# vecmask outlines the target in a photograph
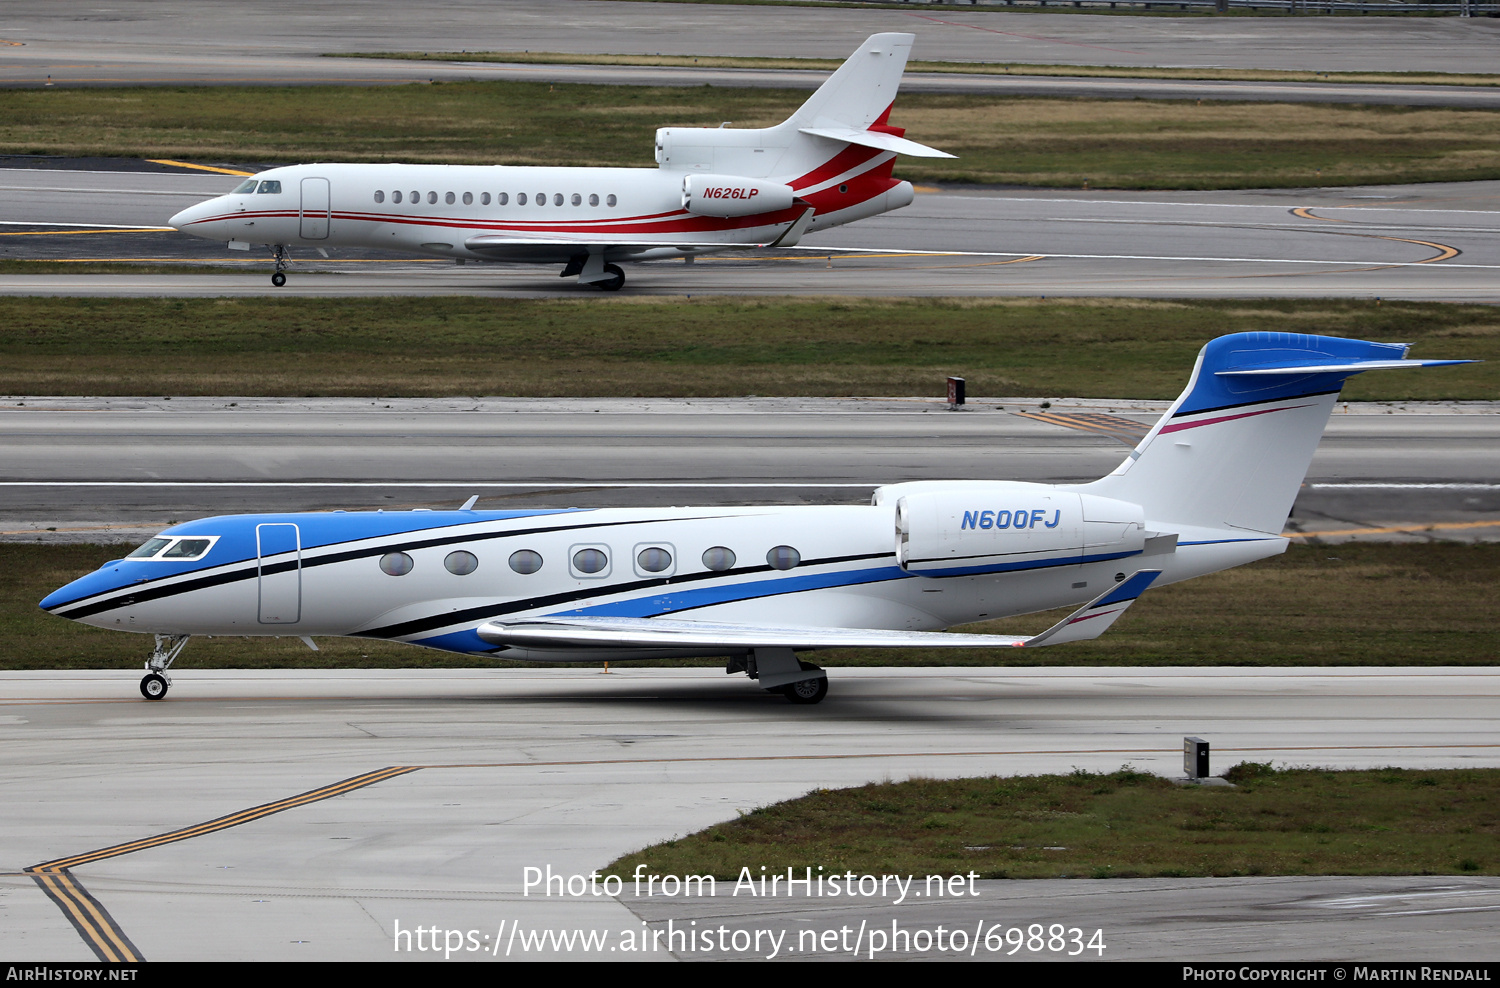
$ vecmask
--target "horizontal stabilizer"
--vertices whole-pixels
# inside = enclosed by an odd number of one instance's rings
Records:
[[[1285,363],[1263,366],[1237,367],[1214,371],[1216,376],[1244,376],[1327,373],[1352,374],[1373,370],[1414,368],[1472,363],[1480,361],[1468,360],[1424,360],[1408,359],[1386,360],[1371,359],[1334,362]]]
[[[527,648],[725,649],[732,650],[778,647],[800,649],[843,647],[891,648],[898,647],[1031,647],[1091,639],[1103,633],[1160,574],[1160,570],[1141,570],[1036,637],[960,634],[872,629],[769,627],[662,618],[629,618],[562,615],[528,618],[510,622],[489,622],[477,628],[478,637],[492,644]]]
[[[911,156],[935,158],[956,158],[956,156],[889,133],[843,128],[816,127],[812,128],[798,128],[801,133]]]

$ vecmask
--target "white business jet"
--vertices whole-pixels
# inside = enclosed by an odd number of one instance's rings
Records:
[[[101,628],[156,634],[156,648],[140,686],[147,699],[165,696],[171,663],[192,635],[345,636],[391,640],[474,656],[552,662],[715,656],[796,703],[817,703],[827,692],[827,675],[796,652],[835,647],[1037,647],[1092,638],[1103,632],[1149,585],[1171,583],[1282,553],[1289,542],[1280,534],[1342,384],[1360,371],[1468,362],[1405,359],[1405,345],[1290,334],[1250,333],[1222,337],[1205,345],[1185,391],[1116,471],[1092,484],[1066,485],[984,481],[916,482],[880,487],[867,506],[661,508],[476,511],[473,498],[458,511],[340,512],[214,517],[171,527],[130,554],[51,593],[39,606],[54,614]],[[1072,615],[1034,637],[940,633],[952,625],[1082,603]]]
[[[181,211],[167,222],[178,230],[247,250],[253,245],[271,246],[275,260],[274,285],[284,286],[288,247],[358,247],[415,252],[460,260],[563,264],[562,274],[606,290],[618,290],[626,280],[618,261],[682,258],[737,248],[793,246],[807,233],[897,209],[913,202],[912,184],[892,178],[895,155],[954,157],[904,138],[887,120],[915,36],[892,33],[871,36],[786,122],[766,129],[661,128],[656,132],[657,169],[361,164],[313,164],[274,168],[247,179],[232,192]]]

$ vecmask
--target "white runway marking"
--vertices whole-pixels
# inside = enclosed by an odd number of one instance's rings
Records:
[[[1500,484],[1474,483],[1314,483],[1307,485],[1311,489],[1334,490],[1425,490],[1429,489],[1446,490],[1500,490]]]

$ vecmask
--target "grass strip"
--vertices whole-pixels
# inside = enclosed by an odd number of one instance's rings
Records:
[[[1347,543],[1335,546],[1292,545],[1286,555],[1148,592],[1103,638],[1056,648],[830,650],[812,657],[830,670],[845,666],[1490,666],[1497,661],[1494,628],[1500,621],[1494,587],[1500,584],[1500,545]],[[48,615],[35,605],[45,594],[125,553],[123,546],[0,544],[0,669],[135,669],[152,647],[149,636],[109,632]],[[181,668],[456,668],[484,664],[484,659],[367,640],[320,638],[317,654],[292,637],[283,639],[195,638],[181,659]],[[982,632],[1036,634],[1059,616],[1039,614],[969,627]],[[722,660],[705,660],[675,665],[722,666]]]
[[[908,60],[906,72],[1063,77],[1231,81],[1316,82],[1472,86],[1500,86],[1500,73],[1453,73],[1422,71],[1310,71],[1221,68],[1216,67],[1098,66],[1014,62]],[[722,68],[834,71],[843,63],[842,59],[753,57],[705,55],[594,54],[590,53],[483,51],[437,52],[396,51],[325,53],[325,57],[451,62]]]
[[[624,856],[600,871],[629,880],[637,864],[648,864],[644,874],[707,875],[732,882],[746,866],[752,875],[794,872],[916,875],[946,875],[976,872],[983,878],[1225,877],[1267,875],[1500,875],[1500,769],[1422,770],[1387,768],[1361,771],[1274,767],[1263,763],[1242,763],[1226,773],[1236,787],[1181,786],[1126,766],[1115,772],[944,780],[918,779],[838,790],[816,790],[799,799],[741,812],[740,818]]]
[[[1171,399],[1179,393],[1200,347],[1212,336],[1239,331],[1287,331],[1414,343],[1413,356],[1490,361],[1411,374],[1372,374],[1355,377],[1344,392],[1350,400],[1491,399],[1500,391],[1500,319],[1492,306],[1345,300],[1172,301],[1068,299],[673,299],[616,297],[534,300],[457,297],[337,299],[107,299],[0,297],[0,394],[24,395],[449,396],[480,395],[553,396],[940,395],[949,374],[967,378],[969,396],[1057,396]]]
[[[379,161],[509,165],[654,166],[652,134],[661,125],[765,127],[782,121],[807,98],[804,91],[703,87],[641,87],[502,82],[456,82],[372,87],[0,89],[0,153],[260,162]],[[1500,178],[1500,110],[1351,105],[1027,98],[985,95],[907,93],[897,101],[891,123],[908,128],[912,138],[956,154],[958,159],[899,159],[895,174],[912,181],[1136,189],[1222,189],[1461,181]]]

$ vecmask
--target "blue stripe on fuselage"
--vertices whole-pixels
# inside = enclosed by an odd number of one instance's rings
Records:
[[[927,573],[909,573],[896,565],[861,569],[768,578],[715,586],[680,590],[560,611],[545,612],[548,617],[582,616],[646,618],[711,606],[786,594],[932,576]],[[988,567],[976,567],[963,571],[946,571],[938,575],[946,577],[1051,567],[1112,560],[1141,554],[1137,552],[1046,559]],[[424,639],[414,639],[409,643],[460,652],[494,652],[495,648],[478,637],[474,630],[447,633]],[[480,641],[483,647],[468,647]]]
[[[562,611],[549,612],[548,616],[586,615],[608,617],[647,617],[769,596],[901,579],[912,576],[895,565],[871,568],[768,578],[748,583],[737,583],[672,591],[665,593]]]
[[[116,560],[46,596],[38,606],[48,610],[130,586],[213,568],[256,560],[257,554],[256,526],[268,524],[297,524],[302,552],[340,544],[480,523],[569,513],[580,509],[550,509],[544,510],[469,511],[335,512],[219,516],[191,521],[165,529],[160,536],[216,535],[221,537],[204,557],[188,561],[162,560]]]

